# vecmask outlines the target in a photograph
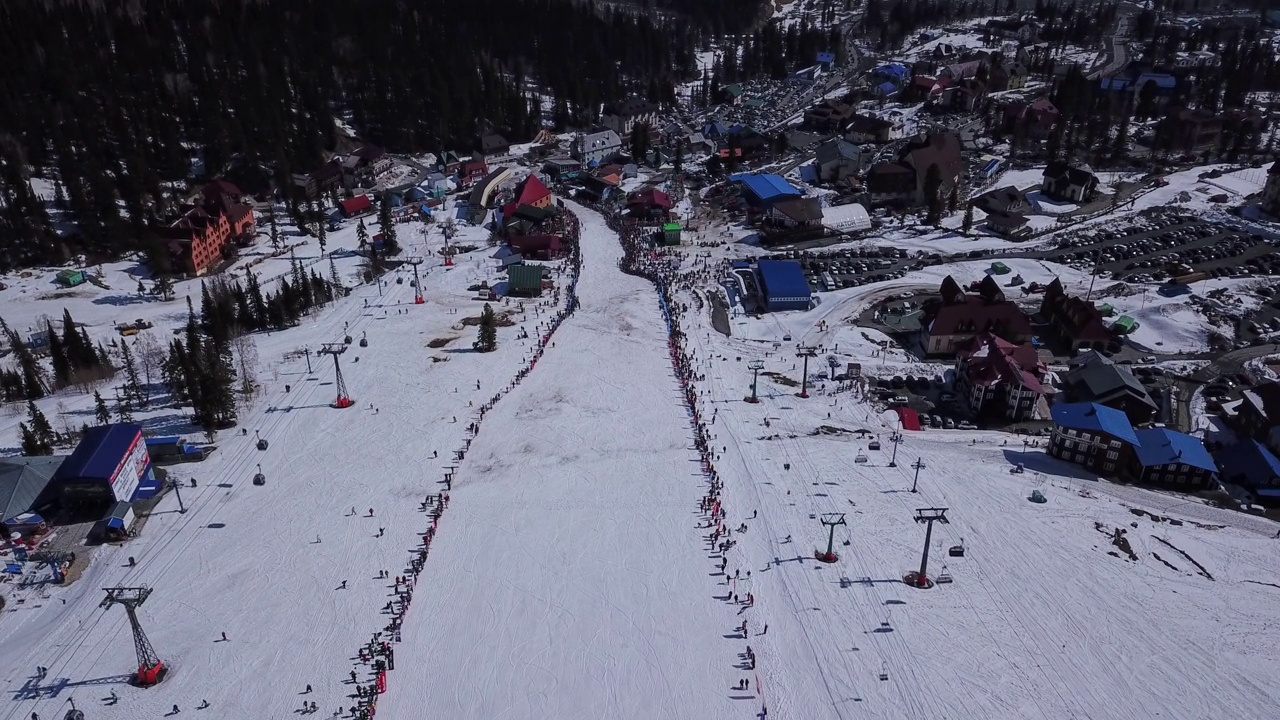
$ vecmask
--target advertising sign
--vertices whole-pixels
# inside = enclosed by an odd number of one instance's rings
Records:
[[[127,502],[131,500],[139,485],[141,478],[145,476],[150,466],[150,460],[144,439],[139,434],[121,460],[110,480],[114,497],[118,500]]]

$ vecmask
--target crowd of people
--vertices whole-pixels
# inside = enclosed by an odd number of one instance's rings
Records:
[[[681,290],[690,291],[690,297],[697,297],[694,284],[718,269],[700,256],[689,271],[681,272],[682,255],[655,246],[652,233],[642,225],[626,222],[616,215],[606,217],[610,227],[617,231],[624,251],[620,266],[623,272],[648,279],[655,284],[659,303],[667,328],[669,351],[691,421],[695,444],[709,488],[699,504],[706,523],[700,527],[709,529],[706,539],[729,588],[725,599],[739,607],[738,615],[742,615],[754,607],[754,595],[749,592],[738,593],[738,583],[750,579],[750,570],[743,577],[741,570],[728,573],[729,556],[736,542],[732,537],[734,532],[746,532],[747,524],[741,521],[736,528],[726,525],[726,510],[721,497],[723,481],[714,463],[727,448],[716,451],[711,442],[710,425],[714,423],[717,410],[708,419],[699,404],[700,395],[695,383],[706,378],[695,371],[697,360],[695,353],[687,348],[681,320],[691,307],[677,296]],[[755,672],[756,653],[747,644],[740,669]],[[767,711],[758,675],[755,675],[756,694],[761,700],[761,717],[767,716]],[[745,641],[749,636],[747,619],[743,619],[736,629]],[[751,679],[741,678],[734,689],[750,691]],[[759,634],[767,632],[767,623]]]
[[[375,717],[378,697],[387,688],[387,673],[394,669],[394,643],[400,642],[402,623],[412,601],[414,587],[422,571],[444,511],[448,508],[454,473],[445,475],[445,492],[427,496],[419,508],[430,512],[431,524],[421,535],[422,542],[411,554],[409,565],[404,574],[395,576],[390,600],[381,610],[390,617],[385,627],[373,634],[369,642],[357,649],[359,664],[350,671],[350,684],[355,686],[354,694],[356,701],[348,710],[349,716],[358,720],[370,720]],[[578,241],[580,229],[577,217],[566,208],[561,208],[557,221],[566,255],[566,271],[562,273],[564,306],[536,325],[537,337],[532,355],[510,383],[477,408],[477,419],[469,425],[461,447],[454,451],[454,457],[460,461],[465,457],[472,441],[479,433],[483,419],[502,397],[515,388],[530,373],[551,343],[551,338],[562,322],[578,308],[576,284],[582,266]],[[562,292],[558,289],[548,304],[558,304]],[[304,706],[303,712],[314,712],[313,704]]]

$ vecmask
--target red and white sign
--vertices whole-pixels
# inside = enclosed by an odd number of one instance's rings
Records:
[[[114,497],[120,501],[130,501],[150,466],[150,459],[143,436],[139,433],[111,476],[110,481]]]

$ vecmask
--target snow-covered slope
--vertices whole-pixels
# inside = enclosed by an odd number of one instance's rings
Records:
[[[385,624],[390,583],[378,571],[399,574],[430,521],[418,505],[438,484],[477,407],[500,395],[466,454],[408,612],[379,718],[751,718],[762,711],[783,718],[1270,718],[1277,698],[1272,682],[1280,665],[1273,620],[1280,576],[1271,523],[1189,504],[1184,512],[1168,496],[1108,485],[993,432],[908,432],[891,468],[890,422],[858,397],[819,385],[807,400],[763,374],[760,405],[746,405],[752,359],[774,374],[799,379],[785,334],[825,344],[817,320],[837,325],[866,297],[832,293],[819,310],[761,321],[734,339],[715,334],[706,315],[686,314],[685,326],[714,450],[735,547],[728,552],[729,583],[707,551],[698,500],[706,491],[651,285],[617,272],[617,239],[593,212],[576,207],[583,221],[581,308],[560,326],[546,352],[519,384],[511,384],[533,355],[533,341],[516,339],[519,325],[536,336],[555,308],[530,305],[490,355],[467,351],[473,331],[454,324],[479,309],[463,288],[493,264],[473,255],[451,272],[435,267],[426,279],[427,306],[412,306],[409,285],[368,288],[284,337],[292,347],[337,339],[348,325],[372,343],[343,357],[356,408],[332,410],[329,366],[284,365],[263,404],[246,419],[273,444],[259,453],[247,438],[226,438],[211,460],[182,468],[199,480],[182,515],[168,497],[137,538],[120,548],[103,548],[79,582],[27,600],[0,618],[1,720],[59,717],[71,696],[97,720],[158,717],[177,703],[184,717],[285,718],[304,701],[317,701],[322,717],[351,704],[352,654]],[[100,587],[143,582],[156,588],[141,614],[153,644],[175,671],[160,687],[140,691],[121,683],[134,662],[123,611],[100,609]],[[947,507],[951,524],[934,526],[930,568],[947,570],[956,582],[918,591],[900,582],[919,562],[925,531],[912,517],[923,507]],[[848,523],[835,534],[839,562],[822,566],[810,558],[826,541],[823,513],[844,513]],[[879,452],[847,434],[813,434],[820,425],[879,434]],[[869,344],[842,339],[841,350],[870,368]],[[1187,520],[1177,526],[1132,514],[1132,506]],[[1125,530],[1136,561],[1111,544],[1116,528]],[[268,479],[265,488],[248,484],[259,462]],[[749,670],[739,656],[749,644],[759,663]],[[917,460],[922,461],[919,493],[909,493]],[[1025,500],[1033,488],[1049,496],[1042,506]],[[455,337],[444,349],[428,349],[428,340]],[[121,698],[115,706],[97,702],[113,689]],[[965,558],[946,556],[963,538]],[[750,592],[754,607],[732,602]],[[748,638],[733,630],[746,619]]]

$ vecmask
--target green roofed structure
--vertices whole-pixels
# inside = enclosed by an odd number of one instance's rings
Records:
[[[86,282],[87,278],[83,270],[62,270],[57,273],[55,277],[57,283],[68,288],[77,286]]]
[[[536,265],[512,265],[507,268],[508,272],[508,294],[534,297],[541,294],[542,287],[543,267]]]
[[[664,245],[672,246],[681,244],[681,225],[676,222],[667,222],[662,227],[662,237]]]
[[[1122,315],[1112,324],[1111,329],[1118,334],[1130,334],[1139,328],[1139,323],[1131,317],[1127,315]]]

